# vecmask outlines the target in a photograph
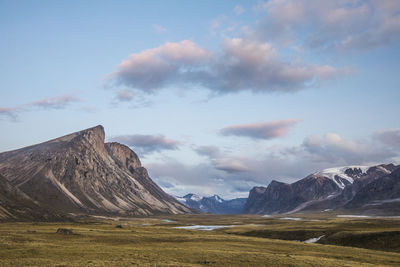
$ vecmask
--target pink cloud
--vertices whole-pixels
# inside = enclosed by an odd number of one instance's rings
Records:
[[[301,120],[295,119],[288,119],[286,120],[281,120],[269,122],[265,122],[250,124],[237,125],[226,127],[220,130],[220,133],[223,135],[244,136],[256,139],[272,139],[282,137],[287,135],[290,128],[297,124]]]
[[[344,0],[323,1],[317,0],[270,0],[260,5],[260,9],[266,12],[265,17],[259,21],[259,26],[254,33],[255,37],[267,40],[279,40],[284,43],[300,41],[298,39],[304,38],[304,36],[296,36],[296,32],[301,31],[305,35],[305,43],[314,48],[368,49],[387,44],[399,39],[400,27],[400,5],[398,0],[368,0],[364,1]]]
[[[167,43],[159,47],[132,54],[119,65],[117,71],[110,76],[118,83],[150,94],[173,85],[177,86],[188,85],[206,89],[216,94],[232,93],[242,91],[246,91],[266,93],[271,92],[294,92],[315,85],[319,82],[335,78],[348,73],[348,68],[337,68],[327,65],[316,65],[300,63],[293,63],[282,59],[276,49],[269,43],[239,38],[225,39],[219,53],[214,54],[190,41],[186,40],[176,43]]]
[[[66,94],[59,96],[55,97],[45,98],[39,100],[24,104],[13,107],[6,107],[0,108],[0,115],[5,115],[9,117],[14,120],[15,120],[20,112],[34,110],[39,108],[46,109],[63,109],[72,103],[82,101],[72,94]]]

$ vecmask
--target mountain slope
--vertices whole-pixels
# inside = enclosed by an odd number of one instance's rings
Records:
[[[202,212],[218,214],[239,214],[243,212],[243,207],[246,202],[246,198],[239,198],[228,200],[223,199],[217,195],[212,196],[208,197],[201,197],[194,194],[188,194],[183,197],[176,197],[179,201],[188,207]]]
[[[378,203],[392,203],[396,201],[396,197],[400,199],[400,187],[397,178],[398,166],[391,164],[370,167],[362,166],[351,166],[327,169],[310,175],[292,184],[281,183],[273,180],[268,187],[256,187],[251,190],[244,209],[244,213],[256,213],[267,214],[290,213],[307,210],[343,209],[341,208],[353,209],[357,208],[362,210],[369,202],[374,201]]]
[[[151,180],[136,154],[127,147],[118,143],[104,143],[104,130],[102,126],[97,126],[92,128],[71,134],[40,144],[8,152],[0,153],[0,179],[28,197],[30,202],[51,213],[64,214],[68,213],[89,214],[115,214],[138,215],[161,213],[185,213],[191,211],[165,192]],[[8,213],[13,213],[12,209],[7,209]]]
[[[400,168],[399,168],[386,175],[377,178],[366,184],[358,190],[352,199],[347,203],[346,202],[345,208],[351,209],[358,208],[376,209],[380,211],[392,212],[392,210],[396,214],[400,214]]]

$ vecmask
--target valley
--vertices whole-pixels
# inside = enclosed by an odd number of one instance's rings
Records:
[[[81,218],[75,222],[51,223],[40,222],[4,223],[0,224],[0,265],[5,266],[205,266],[361,266],[398,266],[400,262],[400,219],[394,218],[367,219],[355,218],[340,218],[335,215],[296,214],[301,220],[290,220],[283,217],[264,217],[256,215],[219,215],[201,214],[199,215],[175,215],[128,218],[104,217]],[[236,226],[207,231],[179,229],[173,227],[189,225],[236,225]],[[314,244],[308,244],[301,241],[326,234],[327,239]],[[72,229],[72,234],[56,233],[59,228]],[[352,236],[353,244],[345,244],[344,236]],[[368,240],[368,235],[375,234],[374,241]]]

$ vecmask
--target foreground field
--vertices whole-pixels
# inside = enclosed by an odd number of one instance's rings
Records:
[[[205,266],[353,266],[400,265],[399,238],[394,233],[400,230],[400,220],[394,219],[319,219],[306,218],[298,221],[279,218],[263,218],[259,216],[234,216],[193,215],[187,216],[122,219],[99,218],[73,223],[0,223],[0,266]],[[208,231],[177,229],[172,227],[186,225],[227,225],[231,227]],[[344,246],[337,246],[322,244],[307,244],[303,242],[274,239],[269,238],[278,238],[294,240],[303,240],[321,235],[328,235],[332,240],[320,238],[322,243],[337,242]],[[371,243],[378,242],[375,249],[348,247],[356,245],[361,246],[368,238]],[[73,234],[56,233],[58,228],[72,229]],[[343,235],[356,244],[341,244]],[[381,236],[382,233],[388,233],[389,239]],[[367,239],[357,238],[352,237],[367,236]],[[338,235],[335,240],[334,235]]]

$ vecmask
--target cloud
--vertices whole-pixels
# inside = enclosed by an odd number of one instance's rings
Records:
[[[388,161],[391,161],[391,158],[395,157],[396,153],[380,145],[370,141],[360,141],[348,140],[335,133],[327,133],[321,138],[315,135],[312,135],[305,138],[301,148],[298,152],[302,155],[315,161],[326,162],[345,165],[376,163]]]
[[[128,90],[119,90],[121,91],[117,91],[116,96],[116,100],[120,102],[128,102],[132,101],[134,97],[134,93]]]
[[[400,148],[400,129],[392,129],[384,131],[379,131],[375,133],[374,132],[373,138],[392,148],[396,149]]]
[[[139,153],[141,155],[145,155],[150,154],[156,152],[160,152],[164,150],[177,150],[180,144],[180,142],[171,139],[167,139],[164,135],[143,135],[137,134],[135,135],[123,135],[114,137],[109,139],[109,141],[114,142],[118,142],[126,145],[132,147],[134,151]]]
[[[135,89],[150,93],[174,83],[181,82],[185,75],[191,71],[191,69],[199,67],[210,55],[210,52],[198,46],[190,40],[184,40],[178,43],[169,42],[156,48],[145,50],[139,53],[131,55],[119,64],[116,71],[110,76],[116,79],[118,83],[122,84]]]
[[[351,49],[371,49],[379,46],[386,45],[399,40],[400,26],[400,3],[396,0],[367,0],[363,1],[345,0],[324,1],[314,0],[270,0],[263,3],[258,8],[266,13],[264,18],[258,22],[258,26],[253,32],[253,37],[260,38],[264,40],[275,40],[283,43],[303,41],[308,47],[322,49],[330,48]]]
[[[237,4],[234,8],[234,11],[236,15],[240,15],[244,13],[245,11],[245,10],[242,6],[238,5]]]
[[[225,93],[233,93],[243,91],[250,91],[254,93],[289,92],[294,92],[314,86],[322,81],[336,78],[349,73],[349,68],[337,69],[331,66],[325,65],[312,65],[300,63],[294,63],[281,59],[277,50],[269,43],[264,43],[238,38],[226,39],[223,46],[223,53],[214,64],[210,73],[203,73],[203,77],[200,78],[200,82],[204,87],[209,88],[215,92],[220,94]]]
[[[218,147],[214,146],[199,146],[194,149],[195,152],[200,155],[208,158],[216,170],[220,170],[229,173],[237,173],[244,172],[248,170],[247,166],[239,159],[235,159],[227,157],[224,157],[224,153],[222,153]]]
[[[237,125],[226,127],[220,130],[220,134],[227,136],[243,136],[255,139],[263,139],[267,140],[281,137],[286,136],[290,128],[297,124],[301,120],[295,119],[289,119],[285,120],[280,120],[269,122],[264,122],[251,124]]]
[[[150,107],[153,103],[153,101],[149,98],[142,92],[134,92],[131,90],[120,90],[115,92],[115,96],[110,100],[111,107],[115,108],[119,107],[123,104],[129,104],[128,107],[132,109]]]
[[[218,147],[214,146],[199,146],[194,149],[195,152],[200,155],[209,157],[210,158],[215,158],[219,156],[221,152],[220,151]]]
[[[62,96],[47,98],[42,99],[23,105],[27,108],[31,107],[36,107],[46,109],[63,109],[68,105],[75,102],[79,102],[81,100],[80,99],[71,94],[67,94]]]
[[[19,108],[17,107],[7,107],[1,108],[0,106],[0,115],[8,117],[13,120],[15,120],[17,118],[17,114],[19,110]]]
[[[183,195],[187,193],[197,193],[201,195],[209,195],[218,194],[226,198],[241,197],[246,197],[250,189],[254,186],[267,186],[271,180],[278,180],[284,182],[293,182],[303,178],[312,173],[326,168],[350,165],[364,165],[386,163],[400,163],[400,149],[393,150],[379,142],[375,142],[374,138],[359,140],[346,139],[336,133],[327,133],[323,136],[313,135],[305,137],[302,143],[295,146],[281,146],[277,145],[265,147],[264,152],[257,155],[252,155],[245,153],[234,154],[220,149],[216,146],[201,146],[194,148],[195,153],[209,158],[206,163],[189,165],[174,160],[168,159],[164,162],[145,164],[152,177],[168,185],[167,191],[176,195]]]
[[[111,74],[111,80],[135,90],[139,90],[148,93],[152,93],[172,85],[187,86],[205,88],[216,94],[234,93],[244,91],[250,91],[254,93],[293,92],[318,85],[320,82],[336,78],[349,73],[349,68],[337,68],[327,65],[316,65],[290,62],[280,58],[278,51],[269,43],[237,38],[225,39],[220,53],[214,54],[191,41],[185,40],[178,43],[167,43],[156,48],[145,50],[139,53],[131,55],[117,67],[117,71]]]
[[[167,29],[166,28],[162,26],[157,24],[153,24],[152,26],[154,31],[159,34],[162,34],[167,32]]]
[[[219,158],[214,160],[214,167],[219,170],[225,171],[229,173],[238,173],[248,171],[248,167],[242,161],[229,158]]]
[[[42,109],[50,110],[65,109],[69,105],[74,103],[82,101],[73,94],[66,94],[61,96],[46,98],[20,105],[13,107],[0,107],[0,115],[6,116],[13,120],[16,120],[19,114],[19,113],[33,110]]]

